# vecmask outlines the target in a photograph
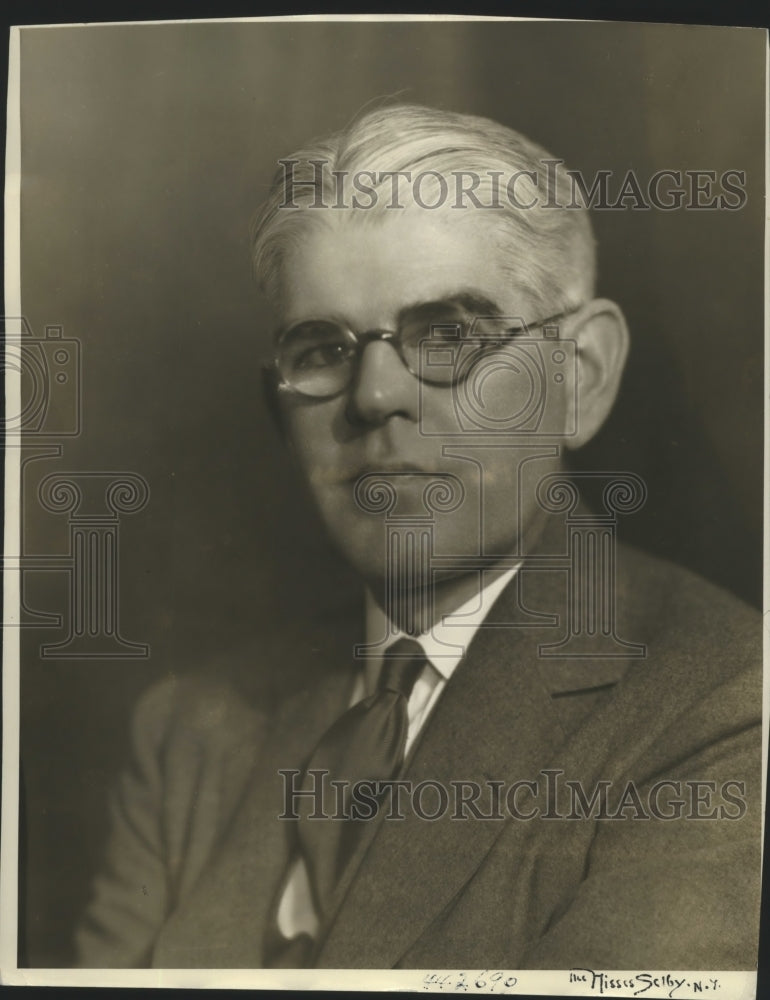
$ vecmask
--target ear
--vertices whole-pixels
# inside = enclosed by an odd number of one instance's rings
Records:
[[[577,433],[563,441],[568,448],[576,449],[590,441],[605,421],[616,399],[629,348],[629,333],[623,314],[616,304],[606,299],[594,299],[585,305],[574,318],[568,336],[576,341],[577,383]]]

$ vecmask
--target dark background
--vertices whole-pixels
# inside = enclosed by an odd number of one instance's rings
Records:
[[[660,169],[746,170],[748,201],[743,211],[595,212],[601,292],[623,305],[634,344],[619,406],[611,423],[577,459],[585,469],[627,469],[642,475],[650,490],[646,507],[621,526],[627,539],[684,564],[758,605],[761,597],[763,308],[764,38],[747,30],[605,23],[202,24],[28,30],[22,36],[22,306],[36,335],[54,323],[82,342],[83,432],[65,443],[62,459],[30,462],[25,485],[25,551],[50,555],[67,551],[67,519],[41,514],[35,500],[38,479],[53,471],[134,471],[149,481],[152,499],[145,510],[121,521],[120,614],[124,638],[150,643],[149,660],[43,661],[38,646],[64,637],[55,630],[22,633],[22,761],[24,782],[22,960],[32,965],[66,965],[71,959],[69,938],[105,834],[105,793],[125,753],[129,713],[142,689],[161,676],[199,666],[249,673],[257,690],[290,683],[302,662],[281,652],[284,639],[324,621],[330,631],[359,588],[333,556],[302,499],[260,396],[261,312],[249,269],[248,226],[279,158],[315,135],[343,126],[368,100],[390,95],[496,118],[535,139],[589,177],[604,168],[620,179],[631,168],[644,180]],[[66,579],[52,572],[29,575],[25,599],[36,610],[67,612]]]

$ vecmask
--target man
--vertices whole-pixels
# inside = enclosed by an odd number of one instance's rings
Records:
[[[590,226],[560,165],[528,140],[490,121],[410,105],[370,111],[344,131],[284,160],[255,229],[255,267],[276,316],[275,354],[265,380],[282,432],[332,538],[367,587],[365,640],[314,667],[318,676],[277,710],[263,711],[216,681],[168,682],[145,696],[134,721],[135,761],[115,797],[113,837],[78,939],[81,965],[181,967],[630,968],[749,969],[755,964],[758,913],[761,705],[758,616],[729,595],[684,571],[615,545],[615,517],[644,501],[644,485],[632,474],[604,472],[604,510],[589,511],[563,471],[564,453],[591,440],[613,405],[627,353],[628,333],[619,307],[594,295],[594,250]]]

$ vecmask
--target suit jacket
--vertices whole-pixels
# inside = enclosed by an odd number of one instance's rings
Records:
[[[761,715],[760,616],[733,597],[682,569],[622,547],[617,562],[618,635],[647,647],[640,658],[542,656],[540,647],[559,637],[559,629],[530,613],[550,614],[563,626],[567,596],[563,571],[522,569],[493,607],[424,727],[403,777],[416,781],[545,782],[544,769],[581,782],[587,795],[601,781],[620,791],[632,782],[645,812],[651,787],[661,780],[676,781],[686,803],[682,819],[643,818],[632,805],[619,819],[573,818],[492,819],[422,819],[408,808],[404,820],[380,823],[317,954],[318,967],[567,969],[572,968],[752,969],[756,964],[760,882]],[[350,663],[337,662],[275,711],[262,712],[230,685],[204,678],[171,679],[147,692],[137,710],[133,730],[134,759],[114,798],[112,834],[88,911],[78,932],[79,964],[89,967],[256,968],[263,966],[265,932],[290,855],[290,822],[276,819],[285,807],[280,769],[301,768],[323,732],[348,705],[353,675]],[[725,781],[732,784],[733,802],[720,795]],[[557,815],[570,814],[570,800],[555,807]]]

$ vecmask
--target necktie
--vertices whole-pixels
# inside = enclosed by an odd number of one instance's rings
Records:
[[[386,651],[376,692],[352,707],[331,726],[320,740],[308,763],[303,782],[305,788],[314,787],[313,771],[324,771],[325,788],[330,791],[329,780],[343,781],[344,815],[349,815],[354,805],[351,799],[352,784],[362,781],[384,781],[396,777],[403,764],[408,728],[407,704],[415,683],[426,661],[422,648],[415,640],[402,638]],[[303,797],[299,811],[298,838],[306,863],[321,926],[334,913],[335,891],[350,862],[354,859],[367,827],[367,819],[310,819],[315,804],[309,797]],[[334,799],[323,804],[326,815],[334,815],[337,803]]]

